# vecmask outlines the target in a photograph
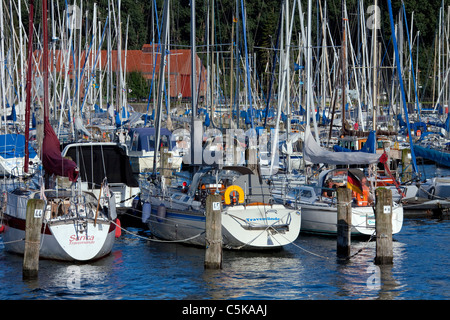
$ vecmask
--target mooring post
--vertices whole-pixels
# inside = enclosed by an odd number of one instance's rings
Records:
[[[392,230],[392,191],[385,188],[378,188],[376,191],[376,208],[375,212],[376,226],[376,253],[375,264],[379,265],[386,264],[392,264],[393,262]]]
[[[351,229],[352,219],[351,220],[352,211],[351,207],[352,195],[351,190],[346,187],[338,187],[337,190],[337,256],[340,258],[346,258],[350,256],[351,233]]]
[[[25,244],[23,266],[23,279],[34,279],[38,277],[39,261],[40,240],[41,236],[42,220],[45,207],[45,203],[44,200],[38,199],[31,199],[27,201],[26,219]]]
[[[206,203],[206,232],[205,236],[206,240],[205,261],[204,265],[206,269],[222,269],[222,234],[221,211],[222,206],[221,199],[221,195],[212,194],[207,196]]]

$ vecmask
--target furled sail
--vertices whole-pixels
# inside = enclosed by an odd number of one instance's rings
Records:
[[[305,139],[303,153],[304,151],[304,158],[305,160],[315,164],[322,163],[337,165],[366,164],[371,164],[378,163],[382,155],[378,154],[361,152],[335,152],[327,150],[321,147],[315,140],[311,132],[309,127],[306,127],[305,132]]]
[[[75,162],[69,159],[62,158],[60,147],[60,143],[47,117],[44,121],[44,136],[42,148],[42,162],[46,173],[50,174],[54,174],[60,176],[68,177],[70,181],[75,182],[78,177],[79,171]]]

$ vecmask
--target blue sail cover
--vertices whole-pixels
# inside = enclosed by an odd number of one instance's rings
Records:
[[[361,152],[372,153],[376,153],[376,133],[373,129],[369,134],[369,135],[366,141],[360,150],[353,150],[349,149],[336,145],[333,146],[334,151],[337,152]]]
[[[133,146],[131,150],[136,151],[154,151],[155,129],[154,127],[144,127],[142,128],[130,128],[128,134],[132,139],[135,134],[137,135],[137,145]],[[176,142],[171,140],[172,132],[165,128],[161,128],[160,133],[161,137],[165,135],[169,144],[169,151],[173,149],[176,145]]]
[[[415,154],[417,157],[421,157],[426,159],[431,160],[442,166],[450,167],[450,153],[433,149],[432,148],[428,148],[415,144],[413,146]]]
[[[0,154],[3,158],[7,158],[24,157],[25,155],[25,136],[21,134],[2,134],[0,137]],[[35,158],[36,154],[35,150],[29,145],[29,158]]]

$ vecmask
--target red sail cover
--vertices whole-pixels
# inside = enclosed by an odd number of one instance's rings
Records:
[[[69,159],[64,159],[61,154],[60,143],[48,119],[44,119],[44,137],[42,149],[42,162],[46,173],[51,174],[67,177],[73,182],[77,180],[79,172],[77,166],[75,162]]]

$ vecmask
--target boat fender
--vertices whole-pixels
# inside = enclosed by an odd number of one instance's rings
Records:
[[[149,202],[145,202],[142,208],[142,223],[146,223],[149,218],[150,218],[151,212],[151,204]]]
[[[242,188],[240,186],[236,185],[230,185],[225,191],[224,198],[225,204],[230,205],[231,203],[231,195],[233,192],[233,203],[236,203],[235,196],[236,191],[238,194],[238,202],[240,203],[244,203],[244,192]]]
[[[158,208],[157,209],[157,221],[161,223],[162,222],[165,220],[166,214],[166,208],[164,204],[160,204]]]
[[[117,218],[116,205],[115,201],[115,197],[113,193],[111,193],[111,195],[108,200],[108,217],[110,220],[114,220]]]
[[[3,224],[0,224],[0,233],[3,233],[5,228]]]
[[[118,238],[121,236],[121,224],[119,219],[117,219],[119,218],[115,219],[116,228],[115,229],[115,237]]]

